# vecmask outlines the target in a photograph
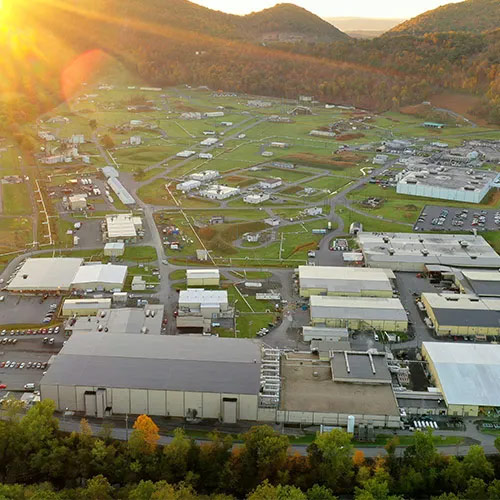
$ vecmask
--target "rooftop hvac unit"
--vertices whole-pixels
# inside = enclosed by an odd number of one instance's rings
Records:
[[[461,247],[466,248],[469,246],[469,242],[464,240],[460,240],[459,243]]]
[[[427,249],[422,249],[421,251],[422,255],[427,256],[428,256],[429,252]]]
[[[389,248],[388,251],[391,256],[395,254],[395,250],[393,248]]]
[[[425,240],[421,237],[419,237],[418,241],[421,243],[425,242],[423,241]]]
[[[383,239],[384,243],[388,243],[389,242],[389,238],[386,236],[384,236]]]

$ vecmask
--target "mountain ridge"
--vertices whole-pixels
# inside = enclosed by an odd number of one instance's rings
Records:
[[[385,35],[401,34],[422,35],[430,33],[446,32],[451,31],[461,31],[475,33],[480,33],[500,28],[500,0],[466,0],[462,2],[447,4],[419,15],[402,23],[388,31]]]

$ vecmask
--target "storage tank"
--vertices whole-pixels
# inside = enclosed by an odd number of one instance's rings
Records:
[[[347,432],[351,434],[354,434],[355,422],[355,417],[351,415],[349,415],[347,421]]]

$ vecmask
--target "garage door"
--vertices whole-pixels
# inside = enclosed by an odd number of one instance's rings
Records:
[[[237,398],[223,398],[223,422],[231,424],[236,423],[237,419]]]
[[[85,406],[85,415],[88,416],[96,417],[97,409],[97,402],[96,393],[94,392],[86,392],[84,396]]]

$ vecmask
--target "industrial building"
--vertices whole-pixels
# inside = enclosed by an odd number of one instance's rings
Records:
[[[125,249],[125,243],[123,242],[109,242],[111,243],[106,243],[104,247],[104,256],[113,257],[119,257],[124,255]]]
[[[87,195],[85,194],[76,194],[68,197],[68,199],[71,210],[83,210],[87,208]]]
[[[73,289],[107,291],[120,291],[124,286],[127,273],[127,266],[122,265],[104,264],[89,264],[79,268],[72,282],[71,287]]]
[[[441,391],[448,408],[448,415],[455,416],[475,417],[482,415],[496,414],[500,406],[500,346],[488,344],[425,342],[422,345],[422,355],[427,362],[429,371],[435,384]]]
[[[395,271],[424,272],[427,265],[437,265],[482,268],[500,268],[500,257],[486,241],[483,237],[474,235],[436,234],[402,233],[379,233],[361,232],[357,237],[367,266],[373,268],[386,268]]]
[[[348,341],[348,328],[334,328],[320,327],[304,326],[302,329],[303,342],[307,342],[318,341],[339,342],[343,342]]]
[[[397,193],[415,196],[450,200],[471,203],[480,203],[493,187],[499,188],[500,173],[487,171],[438,166],[434,167],[426,166],[425,169],[398,174]]]
[[[121,213],[119,214],[111,214],[106,216],[106,239],[112,242],[116,241],[123,242],[137,242],[138,232],[143,230],[143,225],[141,217],[135,216],[131,213]]]
[[[87,299],[65,299],[62,308],[62,315],[66,317],[77,316],[93,316],[98,314],[102,311],[110,310],[112,301],[110,298],[101,298],[99,299],[93,298]]]
[[[231,319],[234,315],[234,310],[228,305],[228,295],[226,290],[209,290],[194,288],[180,291],[179,296],[177,323],[177,328],[192,328],[201,329],[204,331],[210,331],[213,320],[221,318]]]
[[[160,335],[162,330],[162,322],[164,314],[164,306],[151,304],[143,308],[120,308],[100,311],[96,318],[90,316],[78,318],[75,322],[69,322],[65,327],[65,331],[70,335],[75,333],[84,334],[90,333],[113,334],[117,335],[124,334],[137,334]]]
[[[391,280],[395,279],[394,273],[390,270],[348,267],[322,266],[299,266],[298,270],[299,278],[300,296],[307,297],[314,295],[344,296],[393,297],[393,291]]]
[[[455,282],[462,293],[471,293],[481,297],[500,297],[500,272],[497,270],[461,270],[454,273]]]
[[[271,179],[266,179],[259,182],[259,187],[262,189],[268,189],[266,190],[274,189],[281,186],[283,182],[281,178],[269,178]]]
[[[408,325],[407,314],[400,301],[396,298],[368,297],[358,298],[354,300],[350,297],[313,296],[310,299],[311,326],[323,326],[335,328],[348,328],[352,330],[378,330],[392,332],[406,332]]]
[[[126,189],[122,184],[117,177],[108,177],[107,183],[119,199],[124,205],[133,205],[136,203],[133,197]]]
[[[177,184],[176,188],[177,190],[187,192],[192,190],[197,189],[201,186],[201,182],[196,180],[188,180],[181,183]]]
[[[281,357],[281,372],[283,380],[279,419],[286,422],[307,425],[323,425],[346,426],[349,416],[355,416],[356,424],[372,425],[378,427],[400,428],[400,417],[396,399],[391,384],[391,377],[384,354],[380,353],[355,352],[348,350],[331,351],[327,360],[320,360],[316,353],[288,352]]]
[[[421,299],[429,318],[432,322],[437,335],[493,336],[500,335],[500,298],[479,297],[475,295],[463,294],[452,294],[422,293]]]
[[[271,196],[267,193],[251,193],[243,197],[243,201],[250,204],[259,204],[269,200]]]
[[[102,417],[114,414],[147,414],[153,416],[184,417],[215,419],[227,423],[234,423],[240,420],[254,421],[258,420],[259,393],[261,386],[261,345],[253,340],[195,336],[144,336],[139,343],[133,335],[121,335],[88,333],[73,335],[53,361],[40,384],[41,398],[54,400],[57,410],[77,411],[92,417]]]
[[[213,184],[204,189],[199,192],[200,195],[209,199],[222,200],[226,199],[233,196],[240,194],[240,189],[236,187],[230,187],[221,185]]]
[[[83,263],[83,259],[79,258],[28,258],[6,288],[10,291],[26,292],[31,291],[47,291],[62,292],[70,290],[75,277],[79,269]]]
[[[187,285],[188,287],[195,286],[218,286],[220,283],[220,274],[219,269],[186,269]]]

